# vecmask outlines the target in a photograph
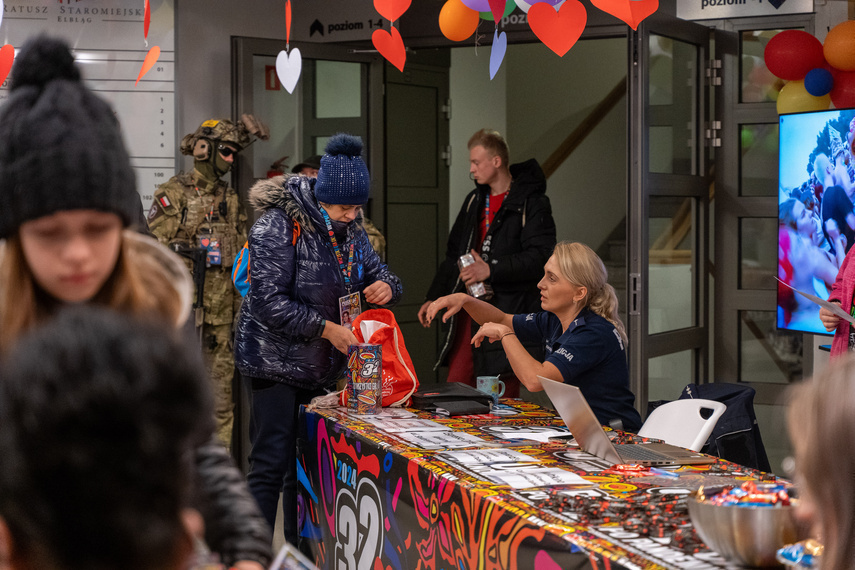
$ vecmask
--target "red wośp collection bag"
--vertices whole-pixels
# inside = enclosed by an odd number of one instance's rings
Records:
[[[371,309],[360,314],[352,323],[353,331],[359,343],[378,344],[382,346],[382,407],[398,407],[408,405],[412,394],[418,389],[419,383],[410,357],[405,346],[402,332],[392,312],[387,309]],[[341,391],[340,400],[342,405],[347,405],[347,390]]]

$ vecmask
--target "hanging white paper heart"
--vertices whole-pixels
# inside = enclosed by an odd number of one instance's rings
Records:
[[[276,70],[278,78],[281,83],[289,93],[293,93],[301,73],[302,63],[301,53],[298,47],[291,50],[290,54],[284,50],[280,51],[276,59]]]

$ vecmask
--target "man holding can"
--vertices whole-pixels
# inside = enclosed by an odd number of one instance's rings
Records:
[[[546,189],[545,176],[535,158],[510,166],[508,145],[502,135],[493,130],[481,129],[470,138],[468,145],[470,156],[470,176],[476,183],[476,188],[467,195],[449,235],[446,257],[441,263],[417,316],[424,327],[431,326],[426,316],[430,303],[437,298],[460,291],[475,295],[509,314],[524,313],[541,310],[537,284],[543,274],[543,268],[556,243],[556,230]],[[484,343],[477,349],[469,342],[477,328],[466,314],[457,314],[449,320],[447,332],[435,367],[449,365],[448,381],[464,382],[475,387],[475,377],[510,372],[511,368],[501,346]],[[506,383],[506,396],[515,397],[519,392],[518,381]],[[526,346],[536,359],[542,350],[541,346]]]

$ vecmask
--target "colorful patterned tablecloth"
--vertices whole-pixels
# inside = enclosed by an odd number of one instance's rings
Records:
[[[772,480],[776,477],[721,460],[709,466],[683,467],[672,472],[622,471],[570,444],[549,442],[547,437],[568,432],[555,412],[521,400],[506,399],[493,414],[449,418],[408,409],[388,409],[378,416],[359,416],[343,408],[308,411],[303,417],[299,456],[301,537],[309,542],[317,567],[332,570],[418,570],[617,568],[635,569],[728,568],[728,564],[699,540],[692,527],[685,507],[685,496],[701,485],[740,484],[747,480]],[[611,432],[617,442],[645,441],[635,435]]]

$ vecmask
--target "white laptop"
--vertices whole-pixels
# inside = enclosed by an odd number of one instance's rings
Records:
[[[581,449],[613,464],[639,464],[644,466],[713,464],[717,459],[684,448],[664,443],[613,444],[594,414],[579,388],[570,384],[561,383],[539,376],[545,391],[577,442]]]

